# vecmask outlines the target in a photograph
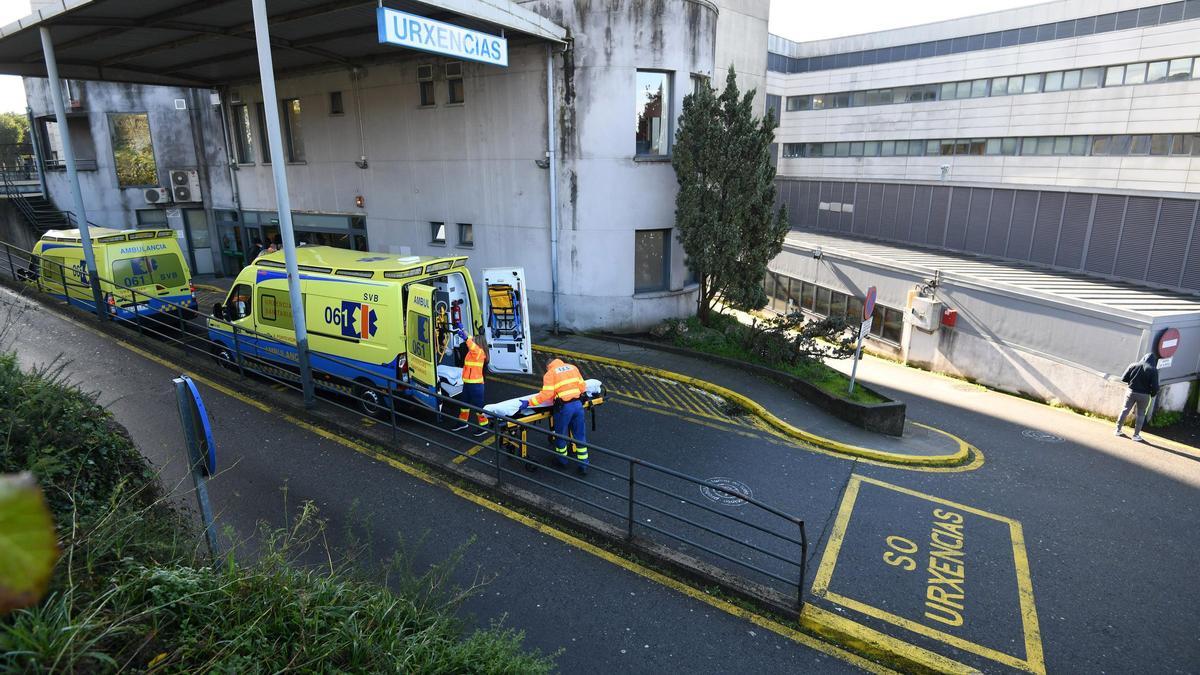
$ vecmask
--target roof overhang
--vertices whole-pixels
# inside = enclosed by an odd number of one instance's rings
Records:
[[[0,74],[47,77],[38,27],[51,29],[61,78],[200,87],[259,80],[251,0],[62,0],[59,7],[40,11],[0,29]],[[413,51],[377,42],[376,0],[270,0],[268,13],[276,76],[280,78],[328,69],[362,67],[412,56]],[[387,0],[383,6],[506,37],[511,47],[538,42],[561,43],[567,39],[567,30],[510,0]]]

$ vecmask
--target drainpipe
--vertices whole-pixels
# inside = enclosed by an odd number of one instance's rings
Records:
[[[68,183],[70,187],[74,204],[74,214],[77,220],[79,232],[85,260],[87,278],[90,283],[94,302],[94,310],[101,322],[106,319],[106,309],[102,299],[94,253],[87,220],[86,209],[79,184],[75,156],[69,130],[53,44],[49,29],[43,25],[39,30],[42,44],[50,92],[60,133],[62,150],[66,168]]]
[[[558,234],[559,226],[557,184],[556,121],[554,79],[554,62],[553,45],[547,45],[547,129],[548,137],[547,158],[549,169],[549,192],[552,304],[552,332],[557,335],[559,330],[558,263]]]
[[[231,185],[233,205],[239,212],[239,219],[241,210],[240,197],[240,190],[237,178],[236,161],[236,138],[232,134],[240,133],[240,130],[232,129],[228,123],[228,118],[230,111],[228,99],[229,93],[229,87],[223,85],[217,90],[220,97],[220,115],[223,140],[225,144],[226,156],[226,165]]]

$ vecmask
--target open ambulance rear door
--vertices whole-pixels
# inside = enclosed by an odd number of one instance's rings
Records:
[[[491,268],[483,270],[483,292],[485,335],[489,349],[489,367],[493,372],[531,374],[533,370],[532,347],[528,310],[527,292],[523,268]]]
[[[438,400],[427,392],[436,391],[437,382],[436,367],[440,355],[435,353],[435,328],[433,318],[433,301],[434,287],[422,284],[414,283],[406,286],[407,293],[405,330],[406,334],[408,367],[410,379],[415,386],[408,390],[409,394],[435,411],[439,408]]]

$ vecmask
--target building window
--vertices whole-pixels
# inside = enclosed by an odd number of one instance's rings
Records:
[[[251,125],[247,104],[236,104],[231,106],[231,110],[233,118],[233,127],[232,131],[234,138],[236,162],[240,164],[245,164],[254,162]]]
[[[710,86],[708,76],[700,74],[691,74],[691,92],[693,95],[699,92],[702,88]],[[768,107],[772,107],[776,112],[776,119],[779,119],[779,97],[777,95],[773,104],[769,104]],[[770,94],[767,99],[771,99]]]
[[[431,236],[430,244],[445,245],[446,243],[446,228],[444,222],[435,222],[430,222]]]
[[[343,96],[341,91],[329,92],[329,115],[343,115],[344,111]]]
[[[473,235],[473,225],[468,223],[458,223],[458,246],[468,248],[473,247],[474,242]]]
[[[136,225],[136,229],[166,229],[169,227],[165,211],[158,209],[140,209],[135,211]]]
[[[640,230],[635,232],[635,293],[651,292],[667,290],[669,282],[669,264],[670,252],[669,245],[670,229],[661,230]]]
[[[665,156],[669,153],[670,101],[670,74],[666,72],[638,70],[636,76],[637,80],[636,97],[636,154],[640,156]]]
[[[301,119],[301,106],[299,98],[292,98],[282,100],[283,116],[283,130],[285,145],[287,152],[287,162],[305,162],[305,155],[303,141]]]
[[[264,103],[260,102],[256,104],[256,108],[261,149],[261,162],[265,164],[271,163],[271,154],[269,144],[269,138],[266,128],[266,121],[265,108]]]
[[[417,67],[418,90],[419,96],[419,105],[423,107],[431,107],[435,105],[435,94],[433,78],[433,66],[430,64],[422,64]]]
[[[448,97],[447,104],[462,104],[465,100],[465,93],[461,62],[452,62],[446,64],[445,68],[446,72]]]
[[[132,114],[113,114],[109,115],[113,146],[114,161],[119,187],[148,186],[159,185],[148,117],[147,113],[134,113]]]

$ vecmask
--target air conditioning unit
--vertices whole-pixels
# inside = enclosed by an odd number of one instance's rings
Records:
[[[450,62],[445,64],[445,72],[447,78],[451,78],[462,77],[462,62]]]
[[[201,196],[198,172],[194,170],[170,170],[171,191],[174,202],[198,202],[202,200]]]
[[[433,64],[419,64],[417,68],[417,79],[420,81],[427,81],[433,79]]]
[[[144,199],[147,204],[162,204],[172,202],[171,195],[172,193],[170,189],[163,187],[153,187],[144,190]]]

